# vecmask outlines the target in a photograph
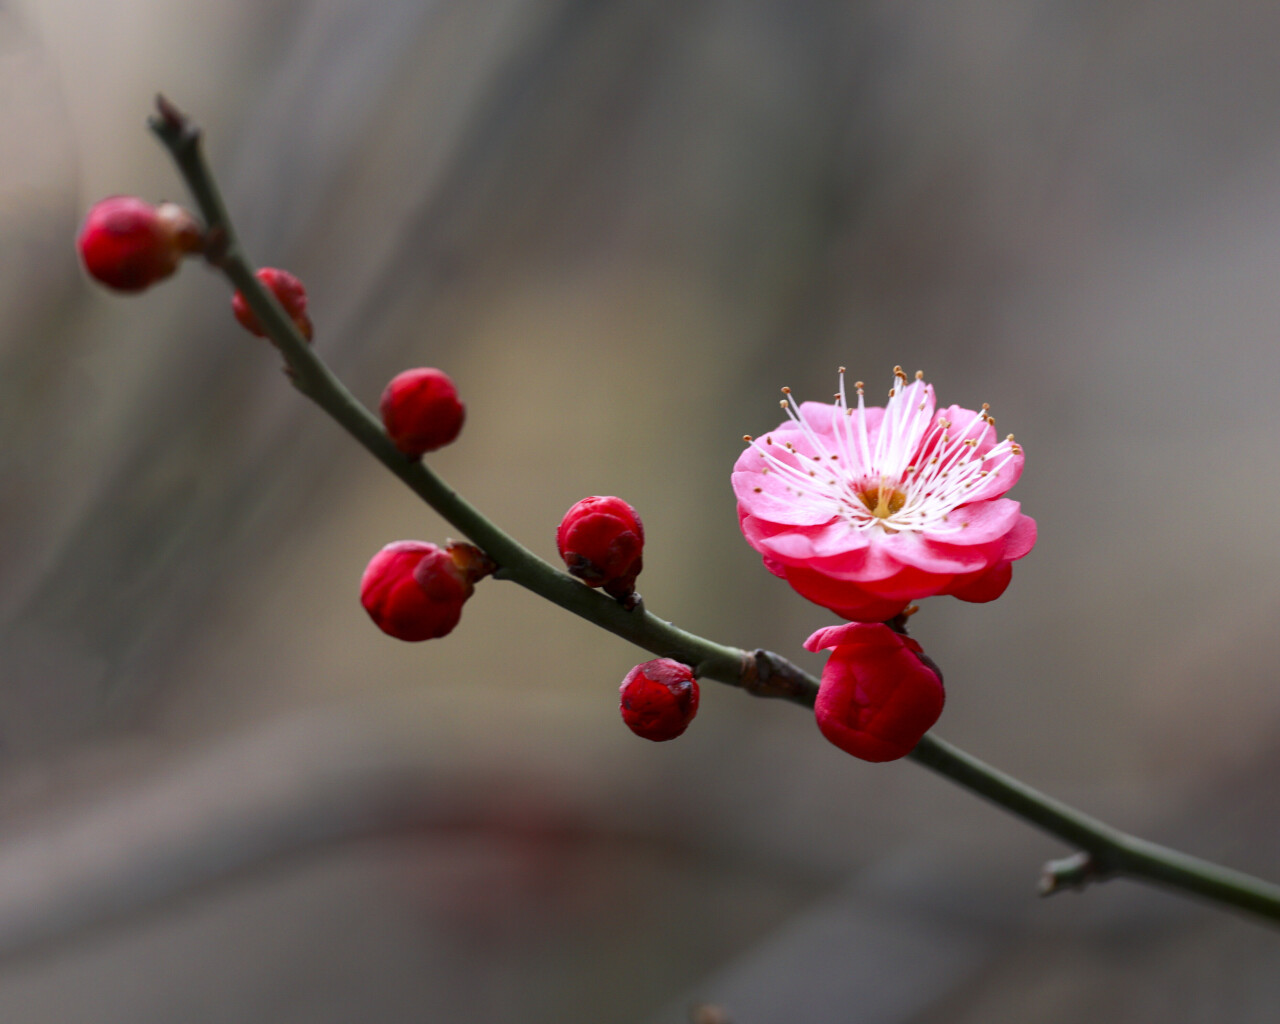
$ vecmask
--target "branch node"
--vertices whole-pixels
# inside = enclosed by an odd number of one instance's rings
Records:
[[[774,653],[760,648],[749,652],[743,651],[739,675],[739,685],[754,696],[787,699],[801,698],[801,702],[812,704],[817,692],[813,682],[796,665]]]
[[[206,262],[211,266],[221,270],[226,268],[230,246],[230,237],[224,225],[215,224],[209,226],[206,231],[203,246],[203,255]]]
[[[1040,896],[1047,897],[1065,890],[1082,890],[1091,883],[1103,881],[1109,876],[1091,853],[1082,851],[1068,857],[1046,862],[1038,885]]]

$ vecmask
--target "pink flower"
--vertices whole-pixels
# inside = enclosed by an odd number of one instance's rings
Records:
[[[942,713],[945,696],[942,682],[935,670],[922,659],[920,646],[911,638],[895,632],[883,623],[856,623],[819,629],[803,645],[810,651],[835,647],[823,671],[814,713],[823,736],[842,750],[867,761],[880,762],[901,758],[910,752]]]
[[[979,603],[997,598],[1009,584],[1012,562],[1030,552],[1037,534],[1034,520],[1020,512],[1020,503],[1003,497],[1019,478],[1025,456],[1011,435],[998,442],[987,404],[978,412],[954,406],[935,412],[934,390],[918,373],[911,383],[898,366],[885,408],[865,406],[862,382],[857,383],[857,408],[846,405],[843,367],[835,404],[796,403],[784,387],[787,421],[761,439],[755,439],[737,461],[732,476],[742,532],[772,573],[787,580],[798,593],[848,619],[868,622],[892,619],[914,600],[943,593]]]

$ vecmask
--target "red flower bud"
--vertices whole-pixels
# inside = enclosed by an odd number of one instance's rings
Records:
[[[307,312],[307,295],[304,287],[298,278],[287,271],[275,268],[260,268],[255,275],[264,287],[272,293],[294,323],[298,331],[308,342],[313,338],[313,327]],[[233,313],[238,322],[251,333],[260,337],[266,337],[266,333],[241,292],[237,290],[232,299]]]
[[[182,208],[168,203],[156,207],[136,197],[116,196],[101,200],[90,209],[78,238],[78,249],[87,272],[98,281],[118,291],[131,292],[140,291],[171,275],[186,253],[198,251],[202,244],[202,233],[193,216]]]
[[[570,572],[591,587],[601,587],[612,596],[624,599],[633,592],[636,578],[642,569],[643,527],[640,518],[633,508],[620,498],[609,496],[592,496],[583,499],[570,508],[561,521],[557,533],[557,547]]]
[[[452,380],[441,370],[430,368],[418,368],[404,371],[391,380],[382,394],[380,408],[387,434],[400,451],[415,458],[449,444],[458,436],[465,418],[465,408],[459,400]]]
[[[818,630],[803,645],[810,651],[835,647],[823,671],[815,709],[818,726],[825,737],[837,747],[861,759],[876,762],[894,760],[910,752],[941,714],[945,697],[941,676],[925,661],[919,644],[882,623],[854,623]]]
[[[654,659],[633,668],[626,676],[620,688],[620,709],[624,723],[638,736],[656,742],[670,740],[682,734],[696,715],[699,702],[699,687],[689,667],[670,659]]]
[[[401,541],[388,544],[369,561],[361,582],[361,603],[377,626],[389,635],[405,641],[421,641],[447,635],[459,622],[463,605],[473,592],[474,581],[492,572],[495,566],[479,549],[467,544],[451,544],[447,551],[427,542]]]

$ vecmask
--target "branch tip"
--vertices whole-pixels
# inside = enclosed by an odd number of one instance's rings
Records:
[[[171,146],[176,145],[190,146],[197,143],[201,134],[200,130],[185,113],[161,93],[157,93],[155,101],[157,115],[148,119],[149,126]]]

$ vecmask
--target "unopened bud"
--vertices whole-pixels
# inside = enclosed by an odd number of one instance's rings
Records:
[[[255,275],[262,285],[273,294],[302,336],[309,341],[313,338],[313,326],[307,312],[307,293],[299,279],[288,271],[270,267],[259,269]],[[249,332],[260,337],[267,337],[266,333],[256,315],[249,306],[242,293],[237,290],[232,299],[232,307],[235,318]]]
[[[638,665],[628,673],[620,687],[620,710],[624,723],[638,736],[656,742],[670,740],[682,734],[696,715],[699,702],[699,687],[689,667],[673,660],[661,658]]]
[[[104,285],[122,292],[138,292],[171,275],[186,254],[198,251],[202,245],[202,231],[190,212],[170,203],[156,207],[136,197],[116,196],[101,200],[90,209],[78,238],[78,249],[87,272]]]
[[[611,496],[592,496],[580,500],[565,513],[557,532],[557,547],[569,571],[589,586],[602,588],[612,596],[624,601],[633,593],[636,579],[642,568],[643,526],[637,512],[622,499]]]
[[[426,542],[401,541],[386,545],[369,563],[361,580],[361,603],[376,625],[388,635],[407,641],[419,641],[446,636],[459,622],[463,605],[473,592],[474,581],[494,571],[494,564],[479,549],[467,544],[452,544],[447,550]]]
[[[818,630],[803,645],[810,651],[835,648],[824,668],[815,707],[816,722],[824,736],[840,749],[864,760],[876,762],[893,760],[907,755],[939,718],[946,697],[940,675],[921,651],[919,643],[884,624],[857,622]]]
[[[380,408],[386,432],[397,448],[405,454],[415,458],[451,443],[459,434],[465,418],[465,408],[459,400],[455,385],[445,372],[432,368],[417,368],[404,371],[391,380],[382,394]]]

